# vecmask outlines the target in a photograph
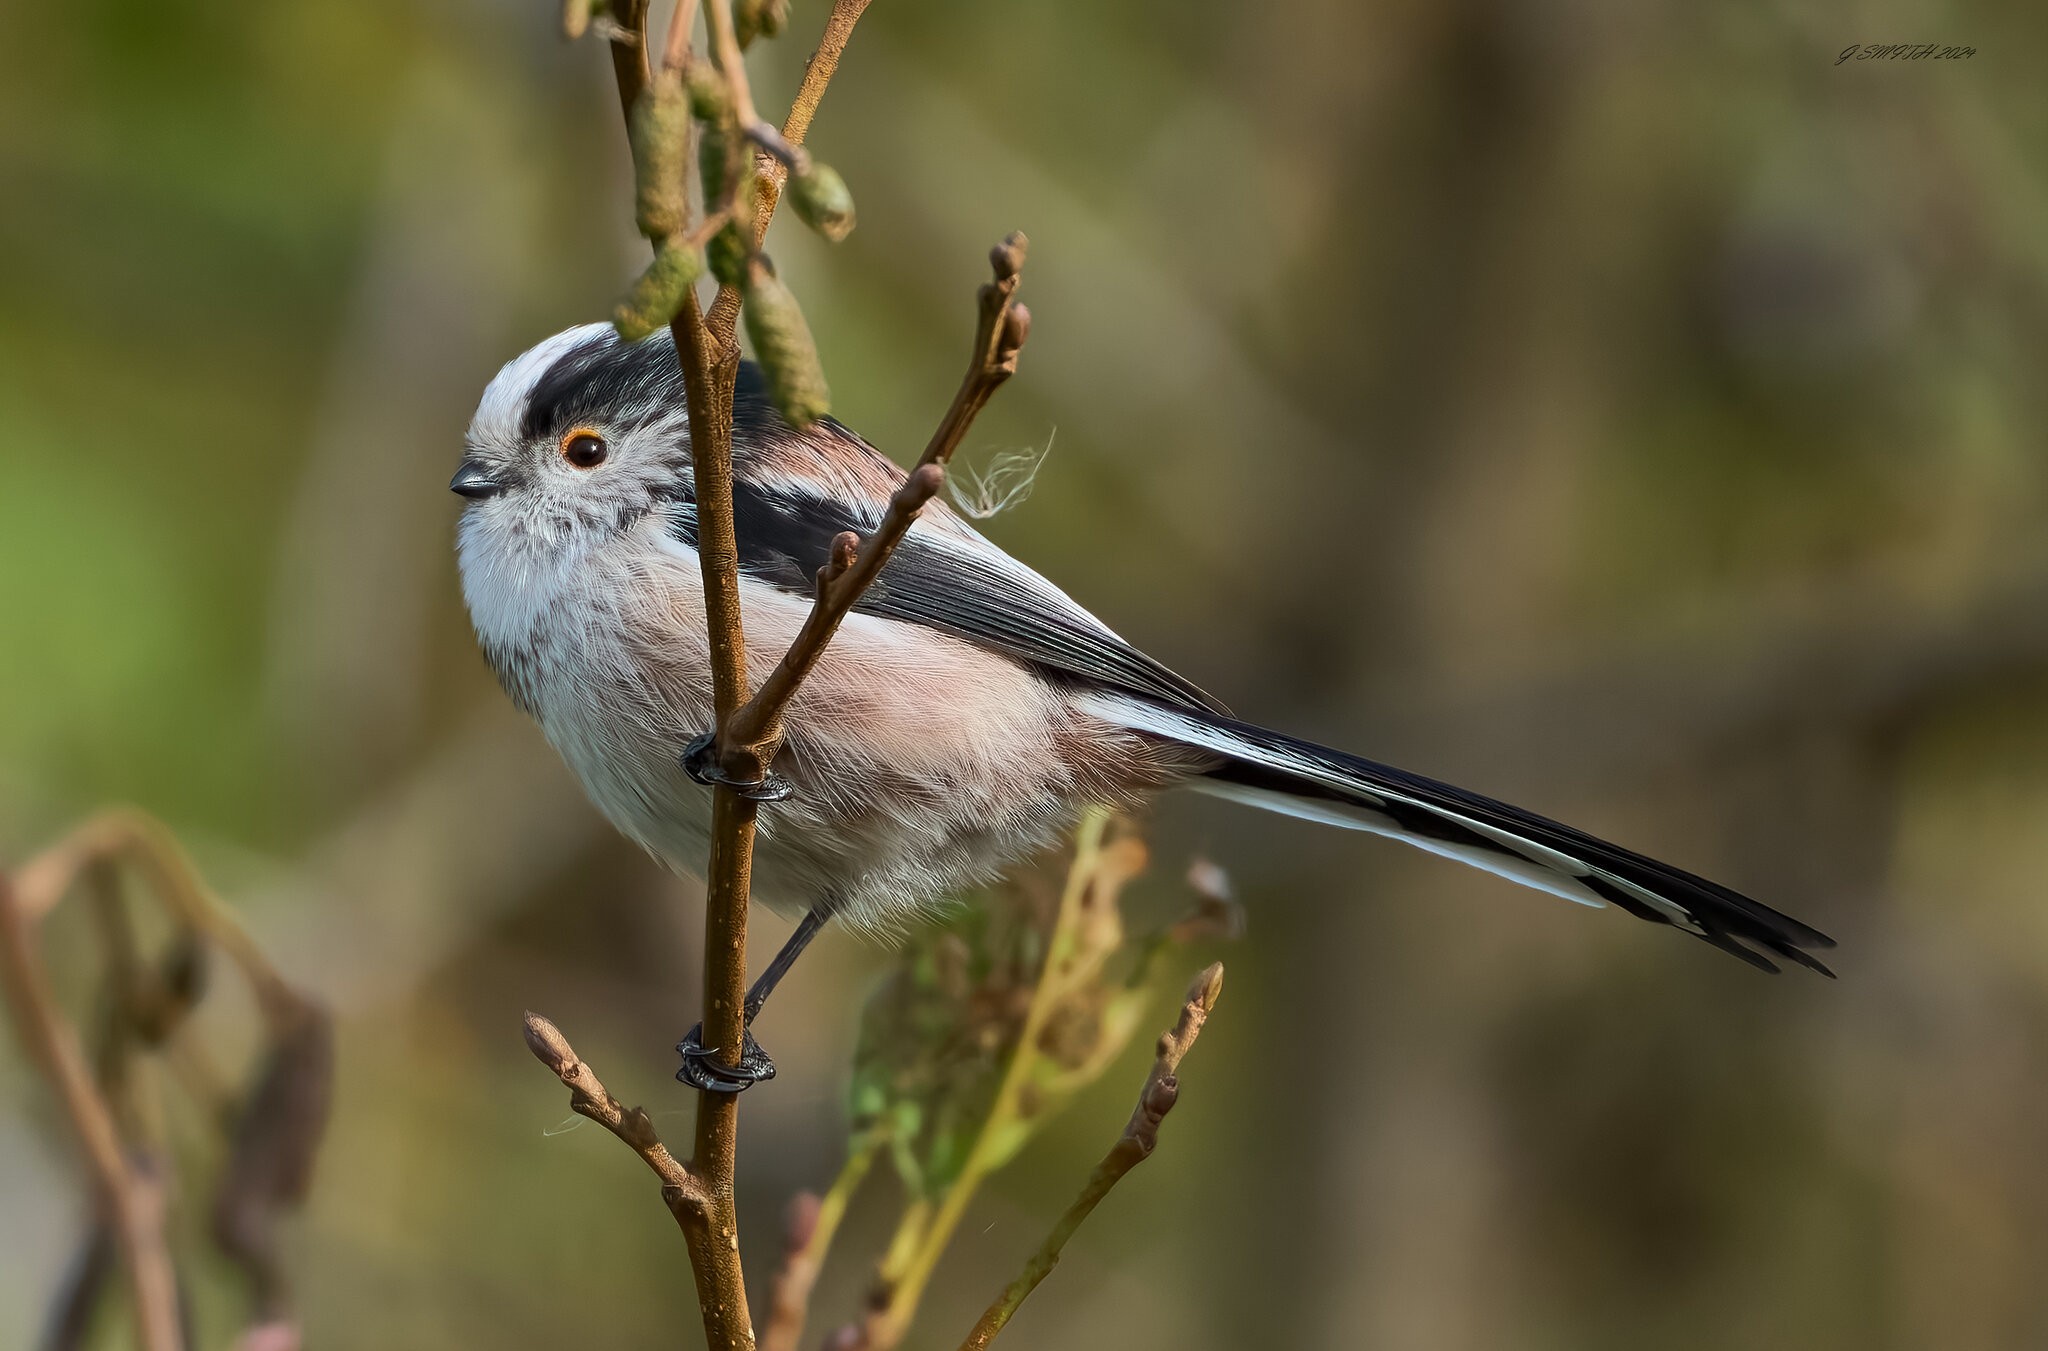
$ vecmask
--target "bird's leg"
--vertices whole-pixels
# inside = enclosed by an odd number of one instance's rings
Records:
[[[777,1068],[748,1031],[744,1031],[739,1064],[728,1066],[714,1058],[719,1050],[702,1046],[702,1023],[692,1028],[676,1048],[684,1060],[675,1077],[700,1090],[733,1094],[773,1077]],[[743,1027],[749,1028],[771,993],[829,918],[829,907],[821,905],[810,910],[750,988],[743,1004]]]

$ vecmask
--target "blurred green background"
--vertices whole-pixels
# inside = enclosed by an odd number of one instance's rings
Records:
[[[2048,1345],[2048,680],[2048,84],[2048,10],[2018,4],[1762,4],[879,2],[862,23],[812,140],[854,185],[862,228],[833,250],[784,221],[770,245],[812,316],[843,418],[900,459],[915,453],[951,391],[987,244],[1026,228],[1035,332],[1021,372],[974,431],[968,459],[1054,442],[1031,501],[987,527],[1116,626],[1250,716],[1509,798],[1727,881],[1836,934],[1841,982],[1765,977],[1676,936],[1558,903],[1386,843],[1181,798],[1160,805],[1142,908],[1177,909],[1180,861],[1203,850],[1233,872],[1252,921],[1158,1157],[1113,1196],[1009,1335],[1021,1346],[1992,1348]],[[681,1244],[640,1169],[593,1129],[558,1133],[566,1098],[519,1042],[523,1008],[557,1018],[618,1092],[688,1130],[668,1046],[696,1016],[698,897],[616,839],[484,670],[459,605],[446,484],[475,395],[499,364],[555,329],[600,316],[637,265],[611,79],[596,45],[564,46],[552,3],[89,0],[12,8],[0,64],[0,857],[15,861],[97,803],[128,799],[166,816],[281,958],[342,1014],[339,1110],[293,1250],[314,1347],[563,1346],[599,1325],[624,1347],[698,1336]],[[742,1218],[763,1279],[783,1198],[837,1168],[853,1011],[888,955],[827,938],[762,1024],[784,1076],[746,1100]],[[949,1347],[1033,1245],[1119,1126],[1142,1069],[1139,1049],[976,1202],[911,1344]],[[25,1345],[82,1214],[70,1158],[18,1053],[0,1058],[0,1346]],[[820,0],[795,0],[791,34],[755,55],[761,102],[778,111],[823,18]],[[820,1326],[850,1311],[883,1207],[859,1211],[820,1293]],[[1834,62],[1845,45],[1929,41],[1975,45],[1970,62]],[[204,1343],[223,1344],[237,1306],[225,1271],[200,1268]]]

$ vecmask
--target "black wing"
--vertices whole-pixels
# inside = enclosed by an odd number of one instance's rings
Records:
[[[1179,707],[1225,712],[1212,697],[1120,638],[1057,588],[971,531],[939,530],[922,521],[907,534],[875,582],[855,605],[856,611],[926,625],[1048,670],[1078,676]],[[866,536],[879,525],[878,516],[865,518],[847,502],[767,489],[742,481],[735,488],[735,519],[743,571],[808,597],[835,535],[850,529]]]
[[[855,606],[856,611],[919,624],[951,634],[1051,672],[1075,676],[1180,708],[1228,714],[1217,700],[1127,643],[1048,581],[1008,556],[935,501],[904,539],[880,575]],[[741,568],[747,575],[809,598],[814,592],[816,572],[827,560],[832,539],[848,529],[865,537],[878,526],[883,508],[871,499],[819,494],[786,478],[766,484],[748,477],[744,462],[736,475],[734,507]],[[696,548],[694,511],[672,513],[672,530]],[[903,473],[890,464],[888,470],[898,482]],[[825,430],[858,441],[835,426]]]

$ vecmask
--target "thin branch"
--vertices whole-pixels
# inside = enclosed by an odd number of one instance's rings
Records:
[[[607,1090],[592,1068],[578,1056],[564,1035],[549,1019],[529,1011],[525,1016],[524,1037],[531,1052],[571,1090],[571,1110],[600,1124],[636,1152],[663,1183],[663,1193],[680,1224],[684,1221],[683,1208],[703,1195],[703,1186],[683,1162],[675,1158],[660,1139],[645,1111],[637,1107],[627,1108]]]
[[[785,1253],[772,1281],[768,1321],[761,1335],[760,1351],[797,1351],[807,1319],[811,1295],[851,1198],[865,1178],[883,1143],[880,1136],[870,1136],[850,1153],[839,1174],[823,1198],[804,1191],[793,1197],[786,1220]]]
[[[36,947],[33,922],[5,874],[0,874],[0,972],[19,1034],[55,1090],[83,1150],[99,1201],[110,1219],[133,1299],[139,1341],[145,1351],[177,1351],[184,1345],[176,1278],[163,1232],[166,1199],[161,1181],[129,1165],[111,1109],[95,1087],[76,1033],[65,1018],[48,983]]]
[[[228,1158],[214,1192],[213,1234],[220,1249],[249,1275],[257,1325],[291,1330],[284,1265],[277,1240],[277,1217],[304,1198],[328,1114],[333,1070],[331,1021],[318,1003],[289,984],[235,916],[210,890],[171,831],[139,810],[122,809],[99,814],[32,859],[20,872],[19,903],[26,930],[83,880],[92,884],[93,916],[102,951],[109,1008],[95,1087],[111,1121],[127,1174],[160,1194],[168,1169],[162,1160],[160,1115],[151,1095],[142,1094],[129,1060],[140,1048],[163,1049],[180,1031],[202,988],[202,938],[229,954],[256,994],[269,1031],[261,1070],[244,1103],[230,1105],[217,1083],[201,1100],[229,1136]],[[173,918],[178,935],[157,963],[143,964],[114,869],[125,862],[148,883],[146,890]]]
[[[818,46],[807,61],[799,87],[781,131],[782,141],[792,147],[803,147],[809,129],[856,24],[871,0],[835,0]],[[766,151],[756,156],[755,199],[753,214],[753,244],[757,250],[762,246],[788,174],[788,165]],[[722,286],[712,302],[710,322],[715,332],[734,333],[741,297],[738,287]]]
[[[733,394],[739,351],[731,331],[708,331],[692,290],[670,325],[685,386],[699,526],[699,550],[711,660],[715,727],[747,698],[749,685],[739,592],[737,540],[733,522],[731,442]],[[708,1346],[714,1351],[751,1351],[754,1340],[738,1243],[734,1185],[737,1163],[737,1095],[700,1093],[690,1171],[696,1187],[686,1196],[665,1183],[663,1192],[685,1233]],[[707,1044],[722,1048],[735,1065],[743,1043],[747,928],[756,804],[724,787],[714,788],[710,856],[707,862],[702,1027]],[[629,123],[635,102],[647,83],[646,0],[611,0],[613,17],[638,40],[612,44],[614,71],[623,114]],[[737,107],[752,108],[732,33],[730,0],[711,0],[705,7],[706,27],[722,74],[733,84]]]
[[[835,0],[818,46],[806,63],[796,95],[782,129],[784,138],[794,145],[803,145],[809,128],[857,22],[869,5],[870,0]],[[771,196],[767,201],[771,212],[774,200]]]
[[[865,545],[848,535],[835,542],[810,620],[762,694],[750,699],[732,504],[732,416],[740,298],[736,288],[722,287],[708,317],[690,292],[671,324],[688,407],[712,673],[717,762],[726,782],[715,787],[707,881],[703,1037],[736,1061],[743,1039],[747,919],[757,804],[728,785],[763,782],[780,737],[781,713],[845,615],[943,482],[944,466],[980,408],[1011,373],[1028,330],[1028,313],[1013,301],[1026,245],[1014,234],[991,253],[996,277],[980,294],[980,320],[967,376],[919,465],[893,499],[883,524]],[[688,1241],[708,1341],[713,1348],[753,1346],[732,1196],[737,1146],[737,1095],[701,1093],[690,1166],[673,1180],[664,1175],[664,1194]],[[762,123],[755,110],[732,19],[731,0],[705,0],[704,19],[711,58],[726,82],[734,123],[767,150],[766,193],[707,204],[707,214],[741,221],[760,238],[788,165],[802,163],[801,141],[866,0],[836,3],[783,134]],[[643,1119],[609,1100],[550,1024],[529,1018],[528,1043],[579,1094],[577,1110],[606,1122],[654,1167],[659,1158],[680,1169]],[[613,38],[612,53],[621,106],[628,117],[649,79],[645,0],[611,0],[612,16],[624,39]],[[687,0],[679,0],[663,61],[675,67],[688,62]],[[805,1274],[794,1270],[780,1293],[792,1301]]]
[[[1201,1031],[1220,994],[1224,968],[1217,962],[1198,974],[1189,989],[1175,1027],[1160,1037],[1152,1066],[1124,1132],[1090,1176],[1086,1185],[1018,1276],[988,1308],[961,1346],[960,1351],[985,1351],[1032,1291],[1049,1275],[1060,1259],[1063,1247],[1118,1181],[1157,1147],[1159,1126],[1178,1098],[1178,1066]]]
[[[739,126],[744,129],[759,121],[732,15],[731,0],[708,0],[705,6],[706,34],[712,60],[727,83],[732,111]]]
[[[766,156],[785,171],[803,171],[809,164],[809,154],[804,148],[789,141],[769,122],[757,116],[753,121],[741,124],[742,133]]]
[[[113,1234],[104,1219],[96,1215],[68,1264],[37,1344],[41,1351],[80,1351],[89,1345],[88,1341],[106,1284],[116,1269],[117,1249]]]
[[[316,1156],[331,1111],[336,1047],[332,1020],[325,1010],[310,1004],[295,1025],[273,1031],[253,1083],[228,1124],[229,1147],[210,1205],[210,1231],[219,1250],[242,1268],[248,1280],[254,1319],[244,1338],[245,1347],[259,1336],[297,1335],[281,1233],[284,1214],[302,1204],[310,1188]]]
[[[727,200],[708,212],[703,222],[684,235],[686,247],[693,250],[702,249],[734,217],[731,200]]]
[[[792,1197],[785,1213],[784,1251],[771,1283],[767,1321],[760,1338],[761,1351],[796,1351],[808,1314],[809,1298],[822,1265],[811,1249],[818,1228],[821,1200],[814,1192],[800,1191]]]
[[[729,1185],[694,1161],[686,1165],[664,1145],[643,1108],[625,1106],[612,1095],[550,1020],[529,1011],[525,1020],[525,1037],[531,1052],[570,1089],[572,1110],[597,1122],[633,1150],[660,1180],[663,1199],[685,1238],[709,1345],[717,1351],[755,1346],[743,1285],[726,1285],[741,1278],[737,1233]],[[704,1106],[733,1101],[733,1095],[706,1095]],[[700,1108],[700,1144],[706,1112]]]
[[[611,0],[610,12],[613,28],[608,45],[623,113],[629,119],[633,106],[651,78],[646,39],[646,19],[648,0]]]
[[[133,864],[149,883],[152,891],[179,921],[203,934],[229,956],[249,982],[273,1028],[295,1024],[307,1008],[307,1000],[290,985],[231,910],[210,890],[173,833],[152,817],[133,809],[115,809],[92,817],[21,867],[16,880],[20,908],[31,923],[38,920],[57,904],[84,870],[102,860],[121,860]]]
[[[680,70],[687,64],[691,41],[691,28],[693,24],[697,0],[677,0],[666,32],[663,65],[667,70]]]
[[[887,512],[877,529],[852,552],[836,540],[832,559],[819,574],[817,599],[790,648],[750,701],[722,726],[721,761],[727,772],[744,781],[761,781],[780,741],[782,716],[803,680],[811,673],[844,618],[881,571],[924,507],[943,487],[945,468],[979,411],[1013,373],[1029,330],[1029,311],[1015,300],[1028,243],[1022,233],[1012,233],[990,251],[993,280],[978,290],[978,323],[968,366],[952,402],[913,471],[892,496]]]

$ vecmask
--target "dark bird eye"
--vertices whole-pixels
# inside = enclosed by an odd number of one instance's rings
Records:
[[[595,468],[607,459],[608,449],[603,439],[595,434],[585,431],[578,431],[564,438],[561,448],[562,457],[576,467],[583,469]]]

